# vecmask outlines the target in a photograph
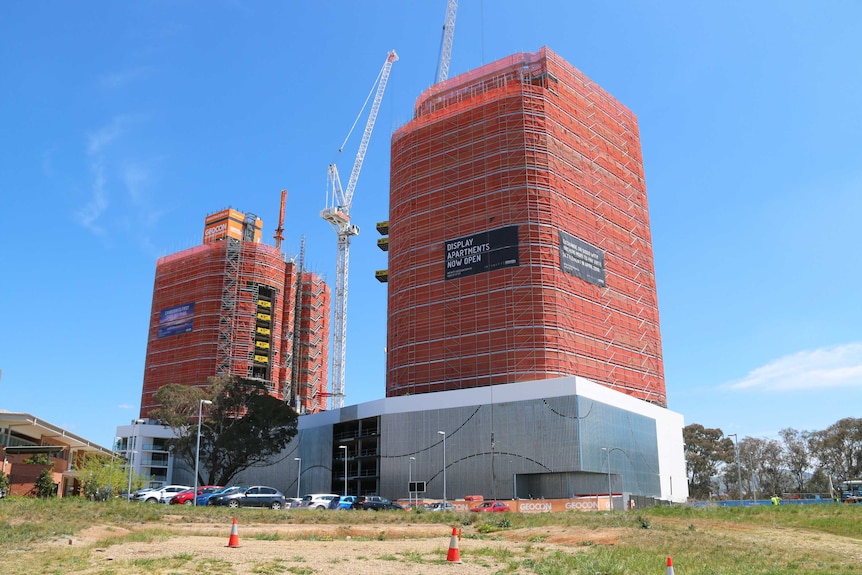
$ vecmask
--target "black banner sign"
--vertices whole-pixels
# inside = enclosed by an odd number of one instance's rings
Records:
[[[453,279],[506,267],[519,266],[518,241],[518,226],[510,226],[451,240],[445,241],[446,265],[445,280]]]
[[[559,233],[560,245],[560,259],[562,271],[598,286],[605,287],[606,283],[604,263],[604,251],[565,232],[560,229]]]

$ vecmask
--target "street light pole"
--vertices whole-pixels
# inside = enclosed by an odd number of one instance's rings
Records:
[[[437,431],[438,434],[442,435],[443,439],[443,500],[444,504],[447,500],[446,493],[446,433],[443,431]]]
[[[297,489],[297,499],[300,499],[301,495],[300,487],[302,468],[302,460],[298,456],[293,459],[298,462],[298,466]]]
[[[133,439],[136,448],[137,439],[137,425],[140,423],[144,423],[144,419],[135,419],[133,422],[133,432],[132,437],[129,438],[128,457],[129,472],[128,477],[127,500],[131,502],[131,488],[133,464],[134,452],[132,449],[132,441]]]
[[[193,499],[193,506],[196,506],[198,483],[199,456],[200,446],[202,412],[202,408],[204,404],[210,405],[214,402],[204,399],[199,399],[199,410],[197,426],[197,433],[196,456],[195,461],[194,484],[194,488],[192,497]]]
[[[344,496],[347,497],[347,488],[348,478],[347,473],[348,469],[347,460],[347,451],[348,447],[345,445],[340,445],[339,448],[344,450]]]
[[[413,501],[412,478],[412,465],[416,458],[411,456],[409,459],[408,484],[408,496],[409,506],[412,507]]]
[[[609,504],[609,509],[613,512],[613,502],[611,482],[611,475],[610,462],[609,460],[611,449],[603,446],[602,451],[606,451],[607,477],[608,488]]]
[[[738,436],[737,434],[728,434],[728,437],[734,436],[735,440],[734,446],[735,448],[735,457],[737,466],[738,484],[740,505],[743,505],[742,489],[741,476],[740,455],[739,451]]]

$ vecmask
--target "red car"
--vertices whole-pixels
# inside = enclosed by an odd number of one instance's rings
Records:
[[[487,501],[482,503],[476,507],[470,509],[471,512],[510,512],[510,506],[504,502],[496,501]]]
[[[181,492],[172,497],[168,503],[172,504],[194,505],[193,489],[189,489]],[[197,495],[214,492],[223,488],[222,486],[200,486],[197,491]]]

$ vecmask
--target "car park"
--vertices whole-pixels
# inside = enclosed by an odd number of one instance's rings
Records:
[[[354,501],[351,508],[355,510],[372,510],[376,511],[383,510],[405,510],[402,506],[384,497],[378,496],[358,496]]]
[[[233,492],[214,495],[208,501],[208,506],[225,506],[233,508],[244,507],[268,507],[272,509],[284,509],[287,498],[277,489],[267,486],[251,486],[241,488]]]
[[[510,506],[504,502],[498,501],[486,501],[475,507],[470,509],[471,512],[510,512]]]
[[[301,507],[304,509],[327,509],[332,499],[340,497],[335,494],[308,494],[303,497]]]
[[[196,497],[193,492],[193,488],[188,490],[182,491],[174,495],[170,498],[169,503],[174,505],[179,504],[190,505],[194,505]],[[223,486],[203,486],[198,487],[196,495],[200,495],[206,493],[211,493],[223,489]]]
[[[167,504],[173,496],[182,491],[194,489],[190,486],[184,485],[167,485],[159,488],[156,488],[141,492],[136,492],[133,498],[137,501],[142,501],[148,503],[163,503]]]

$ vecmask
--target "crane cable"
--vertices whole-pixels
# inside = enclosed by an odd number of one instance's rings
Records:
[[[339,153],[343,151],[343,149],[356,126],[359,120],[362,116],[366,107],[374,92],[376,87],[378,84],[383,73],[383,69],[381,69],[370,90],[355,120],[342,144],[338,149]]]

